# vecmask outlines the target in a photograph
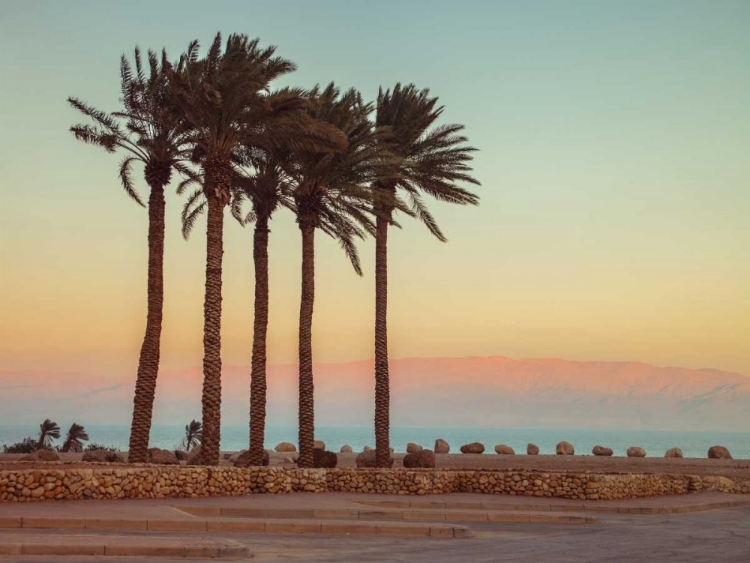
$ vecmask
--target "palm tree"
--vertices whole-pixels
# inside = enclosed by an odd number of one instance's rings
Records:
[[[236,198],[235,215],[243,224],[254,223],[253,256],[255,277],[253,341],[251,365],[250,416],[250,437],[247,461],[249,465],[262,465],[264,448],[267,386],[266,381],[266,353],[269,300],[268,248],[270,231],[269,226],[272,215],[280,206],[291,207],[292,203],[285,168],[289,161],[289,150],[268,148],[264,150],[249,146],[243,153],[243,162],[252,169],[254,173],[247,173],[245,168],[239,171],[236,180],[240,190]],[[245,197],[251,201],[252,209],[244,218],[238,209]]]
[[[292,175],[294,179],[294,208],[302,237],[302,282],[299,329],[299,467],[313,466],[314,424],[314,394],[312,356],[312,324],[314,300],[314,236],[317,229],[338,240],[358,275],[363,275],[354,239],[363,237],[367,232],[374,234],[374,223],[371,217],[373,206],[373,192],[368,188],[388,170],[388,157],[369,117],[373,109],[372,105],[364,103],[359,92],[352,88],[343,94],[332,82],[324,89],[315,88],[309,93],[310,114],[339,128],[347,137],[348,145],[346,150],[335,154],[303,151],[296,155]]]
[[[219,465],[221,387],[221,327],[223,232],[224,208],[231,202],[234,173],[234,159],[240,147],[286,145],[306,147],[312,137],[333,146],[341,143],[340,139],[329,131],[311,130],[298,117],[304,111],[304,101],[292,95],[272,100],[268,93],[269,82],[294,70],[295,66],[287,60],[274,56],[275,47],[259,48],[257,39],[250,41],[246,35],[230,35],[222,52],[221,34],[217,34],[205,58],[198,59],[199,42],[194,41],[169,76],[182,115],[191,126],[192,159],[202,165],[201,188],[190,196],[183,213],[183,233],[187,236],[198,215],[205,210],[207,215],[206,278],[204,305],[204,380],[202,397],[204,434],[201,461],[204,465]]]
[[[402,86],[398,83],[392,90],[378,91],[376,124],[391,131],[388,139],[391,149],[400,160],[393,168],[392,178],[378,182],[378,188],[395,195],[399,191],[404,194],[413,214],[423,222],[434,236],[443,242],[447,240],[421,199],[423,193],[445,202],[476,205],[479,197],[456,185],[457,181],[480,185],[470,174],[469,162],[475,149],[465,145],[467,139],[460,133],[465,127],[455,124],[434,126],[443,111],[443,106],[437,106],[438,97],[431,97],[428,89],[418,90],[414,85]],[[388,228],[392,223],[393,203],[383,199],[377,205],[376,240],[375,407],[376,462],[379,467],[388,467],[390,463],[389,442],[389,379],[387,337],[387,250]]]
[[[166,72],[169,65],[164,51],[160,62],[154,52],[148,51],[148,75],[143,65],[140,50],[135,48],[135,74],[126,56],[122,56],[120,69],[123,111],[109,113],[100,111],[75,98],[68,98],[71,105],[93,120],[94,125],[76,125],[70,129],[77,139],[103,148],[108,152],[124,151],[125,155],[120,164],[119,177],[128,195],[142,206],[144,205],[134,187],[131,176],[132,165],[137,162],[143,163],[145,179],[150,191],[148,206],[148,269],[146,329],[140,353],[136,382],[128,459],[132,462],[146,462],[152,418],[153,405],[160,358],[160,343],[163,309],[163,267],[165,220],[165,188],[169,183],[173,169],[188,172],[182,163],[186,156],[186,137],[182,119],[174,110]]]
[[[73,423],[69,429],[66,437],[61,449],[62,452],[83,452],[83,446],[82,441],[88,441],[89,437],[83,426]]]
[[[193,420],[185,428],[184,449],[187,451],[201,444],[202,440],[203,431],[201,422]]]
[[[40,424],[40,431],[37,443],[37,449],[50,449],[52,444],[52,439],[60,439],[60,429],[57,423],[46,418],[45,421]]]

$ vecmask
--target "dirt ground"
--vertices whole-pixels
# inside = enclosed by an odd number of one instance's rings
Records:
[[[437,454],[436,459],[438,468],[467,469],[527,469],[547,471],[588,471],[602,473],[667,473],[690,474],[703,476],[712,475],[724,476],[736,481],[750,481],[750,460],[718,460],[694,458],[675,459],[654,457],[638,458],[616,457],[598,457],[586,455],[567,456],[545,455],[530,456],[526,455],[468,454]],[[271,462],[272,466],[293,467],[295,454],[271,452]],[[92,467],[81,462],[81,454],[61,454],[61,459],[67,467]],[[18,469],[19,465],[6,463],[19,460],[23,455],[0,454],[0,470]],[[338,467],[356,467],[356,453],[338,455]],[[396,453],[394,457],[394,467],[401,467],[404,454]],[[225,452],[222,456],[222,466],[231,464],[225,457],[233,452]],[[34,467],[25,463],[23,467]],[[39,466],[50,467],[46,463]]]

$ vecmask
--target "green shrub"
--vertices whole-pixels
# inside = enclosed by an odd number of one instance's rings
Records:
[[[32,437],[28,437],[21,441],[10,445],[3,445],[2,447],[3,453],[10,454],[28,454],[37,451],[38,447],[38,440]]]

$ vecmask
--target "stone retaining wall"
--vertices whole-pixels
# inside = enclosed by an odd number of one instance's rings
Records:
[[[20,463],[17,469],[0,471],[0,502],[21,502],[57,499],[188,498],[219,496],[239,496],[257,493],[323,492],[332,491],[410,495],[438,494],[460,492],[581,499],[621,499],[680,494],[705,490],[750,494],[750,482],[738,483],[723,477],[704,477],[669,474],[601,474],[581,472],[544,472],[521,470],[490,471],[423,469],[416,470],[340,469],[291,469],[271,467],[236,468],[224,467],[216,468],[181,466],[121,466],[93,463],[91,468],[73,468],[51,463],[49,468],[29,468]]]

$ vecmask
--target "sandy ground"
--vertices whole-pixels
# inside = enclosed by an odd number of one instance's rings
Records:
[[[638,458],[616,457],[598,457],[586,455],[567,456],[545,455],[530,456],[526,455],[468,454],[438,454],[436,465],[440,468],[493,469],[531,469],[549,471],[587,471],[605,473],[670,473],[725,476],[736,481],[750,481],[750,460],[717,460],[694,458],[675,459],[654,457]],[[295,454],[271,452],[271,465],[293,467],[293,458]],[[17,469],[18,465],[3,462],[17,461],[22,455],[0,454],[0,470]],[[76,467],[91,467],[80,463],[82,454],[61,454],[61,461]],[[356,467],[356,453],[339,455],[338,467]],[[394,467],[401,467],[404,454],[396,453]],[[233,452],[222,452],[222,466],[231,463],[223,457],[228,456]]]

